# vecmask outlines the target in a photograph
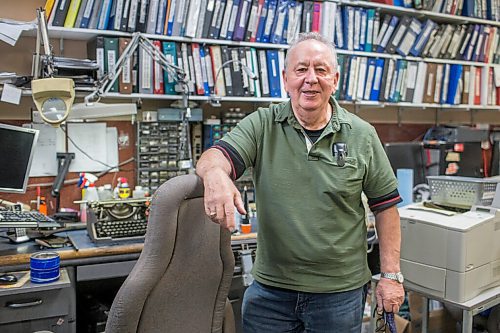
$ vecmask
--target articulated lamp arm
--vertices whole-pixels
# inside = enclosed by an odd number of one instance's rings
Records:
[[[124,69],[129,67],[131,59],[135,51],[139,48],[143,50],[170,75],[171,75],[180,87],[180,91],[184,98],[185,102],[183,106],[187,108],[187,102],[188,88],[185,71],[181,68],[170,62],[166,56],[157,48],[153,44],[150,40],[139,32],[133,34],[131,41],[124,50],[118,59],[113,69],[108,73],[97,83],[95,91],[85,97],[85,104],[91,104],[98,101],[103,95],[107,94]]]

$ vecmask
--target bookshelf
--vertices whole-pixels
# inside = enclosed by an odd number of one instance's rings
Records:
[[[147,15],[156,15],[157,20],[164,20],[165,24],[153,23],[152,28],[144,26],[144,31],[153,32],[156,26],[156,32],[162,32],[159,34],[145,34],[149,39],[159,41],[162,43],[169,42],[173,42],[176,48],[179,45],[185,45],[189,48],[194,45],[203,48],[204,45],[213,46],[218,46],[231,49],[242,48],[250,48],[256,50],[256,52],[264,51],[267,55],[274,50],[281,56],[288,46],[285,42],[285,30],[282,31],[282,36],[278,35],[276,28],[279,27],[279,15],[283,14],[282,18],[291,21],[300,5],[302,10],[294,20],[299,26],[304,25],[304,16],[311,14],[313,22],[310,27],[313,31],[315,29],[323,34],[333,36],[335,41],[339,43],[339,29],[337,25],[329,26],[324,19],[316,23],[321,26],[314,28],[314,15],[318,8],[324,12],[320,14],[329,13],[333,21],[344,24],[350,20],[344,13],[348,8],[361,16],[361,21],[349,22],[355,25],[360,22],[370,24],[366,17],[367,10],[372,10],[371,13],[375,13],[379,23],[379,31],[373,34],[373,45],[375,49],[375,38],[377,34],[382,34],[383,24],[382,18],[391,17],[395,17],[399,20],[401,25],[402,19],[406,15],[413,19],[418,19],[422,28],[426,21],[431,18],[438,28],[434,28],[435,31],[443,30],[443,35],[451,31],[455,33],[455,29],[462,33],[461,37],[455,40],[450,36],[441,50],[439,44],[436,49],[435,56],[429,57],[430,49],[426,56],[416,56],[408,53],[404,54],[398,54],[398,52],[387,53],[387,46],[373,52],[359,47],[344,47],[338,48],[338,53],[341,57],[345,57],[351,66],[353,60],[360,62],[365,62],[375,59],[384,59],[385,65],[392,61],[394,66],[398,66],[396,70],[398,75],[405,75],[402,80],[407,80],[406,65],[409,63],[417,64],[423,62],[427,64],[436,64],[439,70],[437,74],[440,78],[434,83],[430,82],[429,85],[434,85],[438,89],[438,81],[445,80],[443,76],[450,76],[450,71],[460,69],[460,74],[454,75],[461,78],[454,78],[459,81],[455,83],[454,90],[450,93],[450,97],[446,98],[447,91],[449,88],[447,81],[439,83],[439,88],[443,92],[436,92],[433,100],[428,100],[406,98],[406,91],[400,91],[397,89],[408,89],[404,83],[395,88],[391,87],[389,83],[385,83],[388,89],[397,90],[395,97],[385,98],[377,98],[373,99],[370,94],[362,94],[360,90],[364,89],[360,84],[364,84],[364,80],[368,74],[369,67],[363,69],[364,71],[359,73],[359,83],[354,89],[354,96],[351,94],[337,96],[340,102],[345,105],[352,105],[356,107],[356,110],[361,107],[370,107],[381,108],[394,107],[400,109],[416,109],[414,108],[427,109],[432,108],[442,110],[500,110],[500,98],[496,96],[496,91],[500,92],[495,83],[500,80],[495,77],[500,75],[500,55],[498,55],[498,47],[494,47],[499,43],[500,23],[495,11],[494,15],[490,11],[488,15],[483,12],[483,16],[491,16],[495,16],[495,20],[473,17],[469,17],[437,12],[429,10],[418,9],[373,2],[363,1],[347,1],[339,0],[319,2],[305,1],[294,1],[288,2],[287,7],[280,8],[282,2],[270,0],[262,1],[257,0],[253,1],[249,0],[234,1],[233,6],[233,12],[237,13],[237,18],[244,17],[247,9],[246,18],[242,19],[243,25],[247,30],[251,30],[252,22],[252,15],[251,6],[262,4],[271,8],[275,6],[274,24],[268,26],[275,30],[264,40],[265,30],[262,32],[262,40],[266,42],[259,42],[237,41],[221,38],[224,27],[224,21],[222,25],[219,38],[202,38],[206,32],[201,27],[201,22],[196,32],[192,25],[193,19],[192,15],[197,15],[203,24],[204,16],[199,12],[193,11],[191,7],[202,6],[206,5],[211,8],[209,2],[216,5],[220,1],[216,0],[194,0],[186,2],[183,14],[183,19],[177,20],[176,14],[180,17],[179,8],[172,12],[173,16],[169,14],[169,4],[179,2],[175,0],[165,1],[160,0],[151,2],[149,10],[146,11]],[[50,36],[54,38],[67,39],[74,39],[86,41],[94,39],[97,36],[104,36],[104,38],[129,38],[132,34],[128,32],[109,30],[74,28],[66,28],[59,26],[49,26],[50,32]],[[254,91],[242,93],[240,91],[234,94],[228,93],[225,97],[222,93],[222,102],[245,102],[256,103],[279,102],[287,99],[282,92],[277,94],[271,95],[257,93],[255,89]],[[482,45],[478,42],[469,42],[470,54],[468,60],[465,55],[457,54],[458,50],[454,53],[450,53],[452,43],[456,44],[462,42],[467,41],[465,28],[472,26],[481,32],[478,34],[485,39]],[[163,94],[161,92],[153,94],[137,91],[136,93],[124,95],[117,93],[109,93],[106,97],[119,99],[124,98],[141,99],[174,100],[180,98],[174,95]],[[196,82],[195,76],[202,75],[191,70],[195,88],[191,93],[190,99],[196,101],[205,101],[209,99],[206,95],[213,93],[214,85],[206,86],[206,82]],[[480,84],[476,84],[476,96],[468,97],[460,96],[466,90],[473,87],[473,80],[480,80]],[[238,28],[238,24],[232,23],[228,20],[229,26],[224,34],[229,36],[231,32],[231,24],[235,24],[232,29],[234,33]],[[254,70],[261,72],[267,67],[265,63],[258,63],[258,66],[254,66]],[[472,68],[470,73],[472,79],[467,79],[461,73],[466,67],[469,74],[468,67]],[[399,25],[395,25],[389,39],[393,39],[399,29]],[[405,35],[410,31],[410,27],[403,25],[401,28]],[[354,32],[359,35],[358,38],[365,35],[368,43],[368,36],[367,32]],[[314,6],[314,13],[306,12],[306,6]],[[227,8],[219,14],[229,15],[232,13]],[[168,31],[167,22],[171,22],[175,27]],[[196,37],[183,37],[191,27],[191,31],[190,35]],[[276,77],[274,82],[269,82],[270,86],[280,83]],[[358,71],[360,66],[369,66],[356,63],[356,72]],[[470,87],[465,87],[463,81],[471,82]],[[487,0],[489,4],[496,4],[497,0]],[[490,84],[488,88],[477,88],[484,84]],[[382,84],[387,77],[380,77],[379,79]],[[102,25],[102,20],[95,23],[97,26]],[[444,3],[442,10],[447,12],[446,5]],[[175,24],[181,24],[178,28],[176,33]],[[248,39],[244,32],[242,40]],[[279,65],[278,74],[282,68],[282,64]],[[54,22],[54,18],[50,17],[49,22]],[[420,37],[417,33],[414,42]],[[443,55],[447,55],[450,59],[443,58]],[[248,63],[252,62],[251,58],[247,58]],[[161,15],[163,5],[165,13]],[[458,13],[458,7],[452,10]],[[114,16],[112,7],[110,16]],[[243,84],[250,84],[252,83],[245,83],[245,78],[243,78]],[[323,24],[328,27],[323,31]],[[155,11],[151,11],[154,6],[157,7]],[[121,30],[127,30],[127,24],[125,21],[125,29]],[[477,43],[477,51],[473,48]],[[263,18],[256,15],[258,20]],[[269,21],[269,14],[265,19]],[[130,28],[130,18],[128,24],[128,28]],[[257,33],[257,41],[259,41],[259,36]],[[95,5],[101,2],[95,1]],[[144,24],[148,25],[148,19]],[[413,86],[419,83],[413,82]],[[360,91],[356,95],[356,89]],[[216,68],[215,62],[212,67]],[[457,0],[462,2],[468,0]],[[358,72],[356,73],[355,77],[358,77]],[[59,18],[60,26],[62,21]],[[92,25],[90,18],[89,25]],[[439,31],[437,36],[442,39],[446,39],[439,37]],[[445,30],[445,26],[450,30]],[[292,36],[289,32],[287,36]],[[269,43],[269,41],[274,41],[274,43]],[[459,3],[453,5],[459,6]],[[137,11],[142,10],[139,7]],[[445,52],[448,47],[448,53]],[[100,1],[105,4],[104,0]],[[115,25],[112,29],[117,28]],[[114,17],[118,17],[117,13]],[[400,64],[404,65],[400,68]],[[302,26],[300,29],[304,30]],[[469,50],[465,48],[464,51]],[[198,86],[196,90],[196,83]]]

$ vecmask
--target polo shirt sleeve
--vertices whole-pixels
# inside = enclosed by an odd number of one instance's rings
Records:
[[[224,154],[234,166],[239,163],[240,167],[233,169],[234,178],[239,178],[245,169],[254,165],[258,154],[258,148],[262,138],[264,117],[266,112],[271,112],[267,109],[259,108],[257,111],[252,113],[246,117],[233,129],[220,140],[219,146],[224,147],[229,154]],[[241,171],[241,164],[245,167]],[[226,149],[230,147],[233,149]]]
[[[397,189],[397,181],[384,149],[373,126],[370,126],[370,130],[366,153],[367,159],[367,168],[363,184],[363,190],[367,197],[369,206],[372,211],[380,211],[395,205],[402,201]]]
[[[228,143],[224,141],[220,140],[215,144],[211,147],[216,149],[222,152],[226,159],[230,162],[231,168],[231,175],[232,180],[238,179],[244,172],[246,168],[244,163],[239,153]]]

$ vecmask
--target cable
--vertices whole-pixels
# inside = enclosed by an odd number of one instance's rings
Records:
[[[66,130],[62,127],[60,127],[68,139],[75,147],[78,150],[88,158],[91,160],[103,165],[111,169],[115,168],[111,166],[106,163],[103,162],[93,158],[94,157],[92,157],[78,146],[68,134]]]
[[[96,174],[97,177],[101,177],[106,174],[113,169],[118,168],[123,165],[127,164],[135,160],[135,159],[136,158],[132,157],[120,163],[116,166],[111,167],[108,169],[100,172]],[[50,187],[54,184],[52,182],[50,183],[46,183],[30,184],[26,187],[29,188],[36,188],[37,186],[44,187]],[[76,184],[79,180],[79,178],[75,178],[73,179],[69,179],[64,181],[64,185],[72,184]]]

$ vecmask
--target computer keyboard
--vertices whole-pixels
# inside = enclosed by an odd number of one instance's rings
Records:
[[[0,210],[0,228],[4,228],[8,227],[15,228],[35,228],[39,226],[39,223],[51,222],[52,223],[55,221],[41,213],[35,211],[31,211],[19,212],[7,210]]]

